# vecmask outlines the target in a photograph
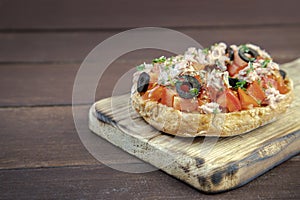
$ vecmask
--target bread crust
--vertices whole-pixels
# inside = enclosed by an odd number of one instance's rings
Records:
[[[178,136],[185,137],[208,136],[213,136],[226,137],[238,135],[248,132],[277,119],[285,112],[290,105],[294,97],[293,92],[292,80],[287,79],[287,84],[290,90],[281,101],[276,104],[273,108],[269,106],[252,108],[252,109],[236,112],[212,114],[189,113],[180,111],[157,102],[148,100],[143,100],[141,96],[138,92],[132,94],[131,98],[132,106],[144,119],[144,120],[157,129],[166,133]]]

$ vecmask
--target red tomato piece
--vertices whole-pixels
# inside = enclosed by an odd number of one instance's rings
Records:
[[[287,93],[289,90],[287,86],[284,82],[283,78],[280,76],[277,77],[273,76],[269,76],[267,77],[263,77],[262,82],[262,87],[266,89],[266,88],[271,87],[275,88],[275,89],[279,90],[280,93],[283,94]]]
[[[287,86],[284,82],[284,78],[283,80],[282,76],[278,76],[277,81],[278,85],[278,89],[281,94],[286,94],[289,90]]]
[[[162,92],[164,87],[159,85],[158,85],[153,88],[149,90],[147,90],[143,96],[144,101],[145,100],[148,99],[148,100],[160,102],[160,101],[162,97]]]
[[[241,104],[238,98],[231,89],[227,89],[223,94],[218,97],[217,102],[218,103],[219,103],[221,107],[227,108],[229,112],[241,111],[240,110],[242,109]]]
[[[232,65],[228,65],[227,69],[229,73],[230,76],[233,77],[234,77],[234,75],[238,73],[239,69],[239,66],[238,66],[234,64],[230,64]]]
[[[236,73],[237,75],[239,71],[245,68],[248,64],[248,63],[241,59],[239,55],[238,56],[238,51],[234,51],[234,59],[232,64],[227,67],[228,72],[231,77],[235,77]]]
[[[162,91],[162,95],[161,102],[159,102],[167,106],[172,107],[173,107],[174,96],[176,95],[176,92],[173,90],[166,87],[164,87]]]
[[[234,63],[233,64],[228,66],[227,69],[229,73],[229,74],[231,77],[235,77],[236,73],[237,75],[239,71],[243,69],[247,66],[247,62],[245,65],[240,66]]]
[[[198,97],[198,105],[200,106],[207,103],[211,102],[211,97],[210,99],[209,94],[207,88],[202,88],[200,93]]]
[[[270,87],[272,87],[276,89],[278,89],[278,84],[276,80],[272,77],[268,76],[269,77],[263,77],[262,80],[262,87],[266,89]]]
[[[253,97],[256,101],[261,103],[266,97],[265,93],[264,92],[257,81],[255,81],[249,85],[247,89],[248,94]]]
[[[238,93],[242,108],[243,109],[250,109],[254,107],[258,107],[259,105],[255,99],[246,93],[243,89],[239,88],[238,89]]]
[[[185,99],[178,96],[174,96],[173,107],[178,110],[183,111],[191,112],[192,111],[197,111],[198,109],[198,103],[197,99]]]
[[[200,84],[202,82],[201,77],[198,75],[194,76],[194,78],[196,78]]]

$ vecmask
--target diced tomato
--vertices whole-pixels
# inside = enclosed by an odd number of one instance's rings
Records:
[[[183,111],[191,112],[192,111],[197,111],[198,109],[198,101],[195,99],[185,99],[178,96],[174,96],[173,107],[178,110]]]
[[[174,97],[176,94],[177,93],[173,90],[166,87],[164,87],[162,91],[161,103],[167,106],[172,107],[173,107],[173,103]]]
[[[234,77],[234,75],[238,73],[239,69],[239,66],[238,66],[234,64],[230,64],[232,65],[228,65],[227,68],[228,71],[230,76],[233,77]]]
[[[228,69],[229,74],[231,77],[235,77],[236,73],[237,75],[239,71],[245,68],[248,64],[248,63],[241,59],[239,55],[238,56],[238,51],[234,51],[234,59],[232,64],[227,66],[227,71]]]
[[[282,76],[278,76],[277,80],[278,86],[278,88],[277,88],[281,94],[286,94],[289,90],[287,86],[284,82],[284,78],[283,80]]]
[[[202,88],[199,95],[198,96],[198,105],[200,106],[207,103],[211,102],[211,100],[208,93],[207,88]]]
[[[242,108],[243,109],[250,109],[254,107],[258,107],[259,105],[255,99],[246,93],[243,89],[239,88],[238,89],[238,93]]]
[[[262,102],[266,97],[265,93],[264,92],[257,81],[255,81],[249,85],[247,89],[248,94],[254,98],[257,102]]]
[[[219,96],[217,100],[217,103],[219,103],[221,107],[226,108],[227,108],[229,112],[233,112],[238,111],[242,109],[241,104],[238,98],[231,89],[226,89],[226,91],[222,93],[223,94]]]
[[[196,78],[200,84],[202,81],[200,75],[197,75],[193,77]]]
[[[164,87],[159,85],[156,85],[155,87],[151,89],[146,91],[142,98],[145,100],[148,99],[154,101],[160,102],[160,101],[162,97],[162,92]]]
[[[227,69],[229,73],[229,74],[231,77],[235,77],[236,73],[237,75],[239,71],[243,69],[247,66],[247,63],[241,66],[238,65],[234,63],[230,65],[228,65]]]
[[[284,82],[283,78],[280,76],[277,77],[273,76],[269,76],[267,77],[263,77],[262,82],[262,86],[263,88],[267,88],[272,87],[278,90],[279,90],[280,93],[283,94],[287,93],[289,90],[285,83]]]
[[[275,81],[274,77],[268,76],[267,77],[263,77],[262,80],[262,87],[266,89],[270,87],[272,87],[276,89],[278,89],[278,84],[276,80]]]

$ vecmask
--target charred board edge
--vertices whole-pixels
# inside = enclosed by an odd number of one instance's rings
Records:
[[[300,142],[299,131],[295,131],[276,140],[282,140],[289,139],[287,143],[283,146],[282,150],[277,151],[277,153],[264,157],[257,156],[266,146],[270,145],[274,141],[271,141],[241,160],[240,163],[234,162],[228,163],[223,167],[216,170],[212,173],[204,174],[199,171],[205,167],[205,162],[202,158],[189,157],[185,155],[184,159],[180,161],[176,160],[171,165],[163,167],[157,163],[154,163],[151,157],[146,158],[139,154],[135,154],[140,150],[135,146],[131,146],[130,149],[134,149],[134,152],[124,148],[119,144],[105,136],[105,135],[94,127],[95,125],[101,128],[106,128],[101,118],[105,120],[106,126],[113,125],[116,129],[115,134],[126,134],[117,127],[115,122],[104,114],[95,110],[95,103],[91,108],[89,118],[91,131],[107,140],[111,143],[121,148],[127,152],[152,165],[164,171],[174,177],[187,183],[205,193],[220,193],[240,187],[248,183],[257,177],[263,174],[293,156],[298,154],[300,151],[284,152],[288,150],[286,147],[297,140]],[[238,174],[239,170],[255,163],[259,163],[274,157],[279,153],[286,153],[285,157],[268,166],[262,168],[253,176],[249,176],[241,181]],[[156,147],[148,143],[146,143],[145,149],[157,151]],[[235,179],[230,183],[224,183],[224,177],[230,177]],[[187,165],[182,164],[186,160]],[[191,169],[190,165],[196,166]],[[96,125],[91,123],[99,123]],[[130,138],[135,140],[138,138]],[[134,137],[132,136],[126,135],[129,137]],[[295,138],[292,138],[293,134]]]
[[[224,190],[220,189],[219,191],[204,191],[207,193],[219,193],[238,188],[250,182],[260,176],[264,174],[277,166],[300,153],[300,148],[293,150],[288,150],[288,146],[292,145],[295,147],[300,147],[300,130],[289,133],[289,134],[275,140],[283,141],[287,140],[287,143],[275,153],[264,157],[264,156],[259,155],[260,151],[264,149],[267,146],[277,145],[274,143],[272,144],[273,140],[264,145],[260,148],[250,154],[242,160],[238,162],[234,162],[228,163],[225,167],[215,171],[210,177],[207,177],[205,181],[210,184],[216,187],[222,183],[222,179],[227,176],[234,176],[238,172],[243,171],[247,171],[247,168],[251,167],[256,169],[257,171],[256,175],[251,176],[247,179],[241,180],[241,176],[236,177],[240,182],[235,186],[231,188],[228,188]],[[268,162],[269,159],[273,159],[277,160],[271,164],[267,165],[262,162]],[[283,154],[282,159],[275,159],[277,157],[281,156],[278,154]],[[263,168],[256,168],[260,165],[265,167]],[[205,177],[202,177],[202,182]],[[275,142],[278,143],[278,141]]]

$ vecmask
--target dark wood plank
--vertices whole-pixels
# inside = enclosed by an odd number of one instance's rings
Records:
[[[97,162],[85,149],[81,142],[75,129],[71,111],[71,107],[44,107],[40,108],[12,108],[0,109],[0,125],[1,129],[0,136],[0,144],[1,148],[0,155],[0,169],[45,167],[54,166],[77,165],[96,164]],[[88,107],[82,107],[83,113],[87,113]],[[83,123],[87,123],[83,116]]]
[[[10,0],[0,0],[0,29],[68,29],[93,29],[122,28],[148,26],[181,27],[201,27],[205,26],[212,27],[217,26],[242,25],[289,24],[300,23],[300,15],[298,11],[299,1],[295,0],[287,0],[283,2],[278,0],[274,1],[270,0],[264,1],[254,0],[245,2],[236,0],[227,1],[217,0],[211,0],[199,1],[195,0],[185,1],[176,0],[171,2],[167,1],[149,1],[143,2],[136,0],[131,1],[119,0],[108,1],[84,0],[77,1],[67,0],[45,0],[41,1],[37,0],[24,1]]]
[[[0,198],[3,199],[239,199],[243,198],[252,199],[299,199],[300,195],[299,191],[300,187],[299,183],[300,175],[298,170],[300,166],[299,160],[292,159],[270,171],[252,182],[240,188],[224,193],[213,195],[208,195],[201,193],[185,184],[159,171],[149,173],[137,174],[133,174],[116,171],[102,165],[82,167],[67,167],[55,168],[33,169],[11,170],[0,170],[1,183],[0,188]]]
[[[17,106],[55,105],[72,105],[72,94],[74,81],[77,71],[79,68],[79,64],[10,64],[8,65],[0,65],[0,89],[2,92],[0,100],[0,107]],[[117,62],[112,64],[104,74],[102,79],[100,80],[96,95],[96,99],[107,97],[112,95],[112,91],[119,77],[121,77],[125,72],[142,62],[140,60],[135,62]],[[78,103],[92,103],[95,101],[89,102],[83,100]],[[89,78],[87,78],[83,84],[89,84]]]
[[[0,83],[1,81],[0,88],[2,92],[0,103],[1,106],[20,106],[25,105],[29,106],[36,105],[45,105],[54,104],[58,105],[63,104],[70,104],[72,95],[72,88],[75,76],[78,69],[78,65],[37,65],[24,65],[20,65],[1,65],[0,70]]]
[[[4,63],[11,62],[82,62],[89,52],[101,42],[113,35],[119,33],[119,31],[114,31],[104,32],[83,32],[61,33],[0,33],[0,62]],[[205,47],[220,41],[224,41],[230,44],[242,44],[248,42],[255,43],[264,48],[280,63],[290,61],[300,56],[300,26],[295,27],[276,27],[246,28],[209,29],[184,29],[180,31],[193,38]],[[155,53],[151,54],[149,51],[139,50],[128,55],[122,58],[127,60],[134,59],[138,59],[143,60],[155,55]]]
[[[118,169],[118,165],[126,164],[134,166],[143,164],[145,166],[142,162],[94,134],[88,128],[88,114],[89,106],[76,106],[77,113],[76,117],[77,121],[77,128],[76,130],[72,113],[72,108],[68,106],[57,107],[53,106],[51,107],[8,108],[0,108],[0,125],[1,129],[0,136],[0,171],[4,169],[42,168],[69,166],[78,166],[95,165],[100,163],[92,156],[97,156],[103,164],[105,163]],[[88,152],[93,148],[92,155]]]

